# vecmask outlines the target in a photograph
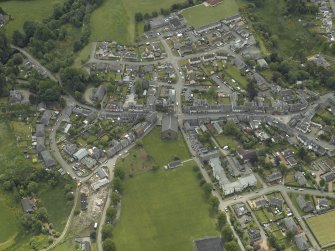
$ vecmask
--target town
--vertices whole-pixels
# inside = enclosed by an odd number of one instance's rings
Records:
[[[93,41],[89,55],[79,70],[70,68],[57,73],[48,67],[29,50],[17,44],[9,45],[15,52],[13,59],[17,73],[17,84],[8,91],[8,96],[1,101],[1,117],[9,123],[14,135],[17,154],[23,152],[23,159],[39,167],[51,177],[48,182],[64,178],[74,185],[61,188],[66,190],[67,214],[61,228],[52,223],[52,216],[42,218],[42,205],[37,198],[39,193],[32,183],[34,179],[27,185],[28,193],[15,188],[25,216],[30,219],[22,222],[26,232],[34,232],[48,237],[48,245],[39,246],[31,241],[29,250],[145,250],[151,250],[149,244],[152,239],[137,232],[145,219],[138,219],[142,210],[154,215],[164,206],[174,207],[160,197],[165,197],[179,205],[183,205],[177,189],[169,198],[164,192],[177,181],[176,188],[194,195],[198,189],[205,198],[205,202],[197,197],[204,205],[196,216],[211,213],[199,222],[205,225],[214,218],[216,226],[186,236],[185,247],[198,251],[215,250],[333,250],[335,244],[334,231],[335,209],[335,95],[333,87],[321,86],[321,80],[327,83],[332,81],[334,58],[311,49],[304,61],[288,60],[276,53],[265,54],[250,18],[251,14],[241,8],[233,15],[196,27],[191,26],[185,12],[193,8],[218,8],[228,1],[208,0],[199,5],[171,12],[167,15],[155,15],[142,21],[147,28],[134,45],[127,45],[114,41]],[[313,11],[313,28],[318,27],[326,44],[334,42],[333,20],[335,11],[334,0],[307,1]],[[14,190],[15,182],[6,174],[0,176],[8,191]],[[0,12],[0,25],[5,27],[12,17]],[[168,245],[158,250],[184,250],[184,241],[181,247]],[[138,233],[147,243],[136,249]],[[198,183],[193,190],[182,187],[188,180],[190,174],[189,184]],[[38,96],[50,97],[57,94],[59,99],[45,101]],[[34,224],[35,217],[42,223],[37,232]],[[143,210],[142,200],[153,205]],[[150,202],[151,197],[143,193],[158,193]],[[175,229],[170,231],[175,235],[184,235]],[[190,229],[197,228],[198,223],[190,223]],[[60,86],[50,91],[55,82]],[[306,22],[302,16],[297,23]],[[127,232],[126,237],[119,237]]]

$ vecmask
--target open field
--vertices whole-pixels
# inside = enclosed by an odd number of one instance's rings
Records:
[[[114,40],[120,43],[127,44],[132,44],[135,39],[135,21],[134,17],[136,12],[140,12],[143,14],[155,11],[159,12],[161,8],[170,8],[171,4],[183,2],[180,0],[163,0],[159,1],[155,0],[105,0],[101,6],[92,13],[90,24],[91,22],[91,41],[110,41]]]
[[[184,160],[188,159],[190,156],[187,146],[180,132],[177,141],[173,140],[161,140],[160,135],[161,131],[161,127],[155,127],[143,140],[143,144],[144,148],[149,155],[153,157],[153,159],[160,167],[165,165],[172,161],[173,161],[174,157],[178,157],[179,159]]]
[[[207,236],[215,236],[218,234],[215,229],[214,219],[209,216],[209,206],[206,202],[192,168],[195,163],[192,161],[177,169],[166,171],[161,169],[156,172],[149,172],[137,175],[132,178],[127,178],[124,182],[124,195],[122,199],[122,208],[120,220],[116,226],[113,236],[118,251],[152,251],[156,250],[165,251],[177,250],[186,251],[193,251],[193,240]]]
[[[182,12],[183,17],[184,16],[188,23],[188,25],[195,27],[200,27],[210,23],[212,23],[228,17],[234,16],[234,15],[238,14],[238,6],[235,0],[226,0],[219,4],[218,5],[213,7],[209,6],[207,7],[203,5],[197,5],[199,6],[189,8],[183,11]]]
[[[317,216],[311,217],[306,220],[310,229],[311,229],[321,246],[323,246],[330,243],[335,241],[335,234],[334,236],[335,228],[335,211],[333,211]]]
[[[39,195],[44,207],[48,210],[49,220],[53,224],[56,231],[61,232],[65,226],[67,220],[73,206],[73,202],[66,202],[64,187],[67,184],[63,181],[55,187],[51,187],[40,189],[43,191]]]
[[[12,16],[13,20],[8,23],[5,27],[5,31],[8,36],[11,36],[14,30],[22,30],[23,25],[25,21],[40,21],[48,17],[52,14],[53,8],[55,4],[62,3],[65,1],[63,0],[32,0],[28,1],[9,1],[1,2],[0,5],[7,14]]]
[[[0,249],[6,244],[3,242],[9,241],[16,236],[19,222],[18,221],[19,208],[15,206],[12,202],[8,200],[7,196],[1,193],[0,194],[0,222],[3,224],[0,224]]]

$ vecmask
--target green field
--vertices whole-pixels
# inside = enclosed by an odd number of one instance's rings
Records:
[[[166,140],[162,141],[160,137],[161,127],[155,127],[150,134],[143,139],[143,144],[144,148],[148,154],[152,156],[154,160],[160,167],[165,165],[172,161],[173,161],[174,157],[178,157],[179,159],[184,160],[191,158],[186,144],[183,138],[181,133],[179,131],[178,141],[172,140]]]
[[[39,196],[42,202],[44,207],[48,210],[49,220],[53,224],[56,231],[61,232],[65,226],[67,220],[72,208],[73,204],[72,202],[67,203],[65,197],[65,193],[64,188],[66,184],[64,181],[54,187],[50,187],[43,189]]]
[[[28,1],[9,1],[1,2],[0,5],[7,14],[12,16],[13,20],[6,24],[5,28],[7,36],[11,36],[14,30],[22,30],[23,25],[25,21],[40,21],[48,17],[52,14],[53,8],[55,4],[64,2],[64,0],[32,0]]]
[[[334,236],[335,228],[335,211],[332,211],[325,214],[320,215],[309,218],[306,220],[310,229],[311,229],[313,233],[316,237],[321,246],[323,246],[330,243],[335,241],[335,234]]]
[[[234,16],[234,15],[238,14],[238,5],[235,0],[225,0],[221,3],[214,7],[210,6],[207,7],[203,5],[200,5],[186,9],[186,10],[182,11],[182,15],[184,16],[187,21],[188,25],[195,27],[200,27],[210,23],[212,23],[228,17]]]
[[[3,224],[0,224],[0,251],[6,244],[10,244],[11,240],[14,239],[17,233],[18,227],[18,220],[19,208],[15,205],[9,200],[8,200],[7,196],[1,193],[0,194],[0,222]]]
[[[161,8],[170,8],[171,4],[183,2],[180,0],[163,0],[159,1],[155,0],[105,0],[101,6],[92,13],[90,24],[91,22],[91,41],[110,41],[114,40],[120,43],[127,44],[133,43],[135,39],[135,21],[134,17],[136,12],[140,12],[143,14],[155,11],[159,12]]]
[[[193,240],[209,236],[215,236],[218,234],[215,229],[214,219],[209,216],[209,207],[204,198],[203,193],[192,169],[194,162],[189,162],[183,166],[177,169],[168,171],[162,170],[155,172],[149,172],[134,176],[133,178],[127,178],[124,183],[124,195],[122,198],[122,204],[121,217],[119,222],[116,226],[113,237],[118,251],[169,251],[173,250],[184,251],[193,251]]]

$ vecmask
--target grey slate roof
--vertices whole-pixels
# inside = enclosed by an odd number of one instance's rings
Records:
[[[162,121],[162,132],[170,130],[177,132],[178,132],[178,121],[176,117],[172,115],[166,115],[168,116],[163,116]]]
[[[47,150],[45,150],[40,153],[40,154],[44,163],[47,168],[49,168],[55,165],[56,165],[56,163],[54,159],[52,157],[49,151]]]

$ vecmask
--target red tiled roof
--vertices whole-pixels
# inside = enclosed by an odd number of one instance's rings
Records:
[[[222,1],[224,0],[207,0],[207,3],[210,5],[215,5],[221,2]]]

